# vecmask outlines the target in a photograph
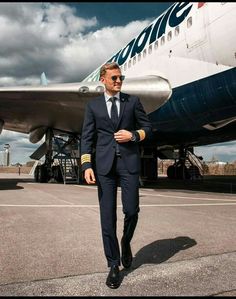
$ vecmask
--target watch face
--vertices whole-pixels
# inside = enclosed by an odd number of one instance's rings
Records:
[[[135,134],[132,134],[131,141],[135,141],[136,137],[135,138]]]

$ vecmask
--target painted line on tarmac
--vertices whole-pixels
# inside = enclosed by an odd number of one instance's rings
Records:
[[[152,193],[150,192],[155,192],[154,188],[149,191],[150,193],[143,193],[141,190],[139,194],[140,195],[156,197],[161,197],[185,199],[201,200],[216,201],[229,201],[236,202],[236,200],[234,199],[222,199],[210,198],[198,197],[184,196],[166,195],[158,193],[156,194],[150,194]],[[95,186],[85,186],[75,185],[81,188],[86,188],[91,190],[92,189],[96,191],[97,189],[96,190]],[[118,192],[120,192],[122,191],[118,189]]]
[[[235,203],[209,203],[189,204],[141,204],[140,207],[182,207],[205,206],[229,206],[236,205],[236,201]],[[25,204],[27,205],[0,204],[0,207],[23,207],[50,208],[99,208],[99,205],[54,205],[32,205]],[[122,207],[122,205],[117,205],[117,207]]]
[[[65,207],[73,208],[77,207],[82,208],[95,208],[93,207],[97,208],[100,206],[98,205],[72,205],[74,204],[66,205],[44,205],[34,204],[36,205],[31,204],[19,205],[4,204],[0,204],[0,207],[39,207],[43,208],[52,207],[52,208],[54,207],[58,208],[57,207],[67,208]]]
[[[185,196],[166,195],[162,194],[158,194],[142,193],[138,193],[141,195],[156,197],[156,196],[159,197],[173,198],[186,199],[201,200],[218,201],[229,201],[236,202],[236,200],[234,199],[229,199],[225,198],[227,199],[212,198],[208,198],[200,197],[202,198],[197,197]]]

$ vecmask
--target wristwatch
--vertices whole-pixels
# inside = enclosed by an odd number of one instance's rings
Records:
[[[137,138],[136,139],[136,134],[133,132],[132,131],[132,136],[130,140],[130,141],[135,142]]]

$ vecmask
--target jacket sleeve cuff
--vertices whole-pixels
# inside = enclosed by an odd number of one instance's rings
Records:
[[[81,161],[82,171],[83,171],[89,168],[92,168],[91,158],[91,154],[83,154],[81,157]]]
[[[138,133],[139,141],[141,141],[145,139],[146,135],[145,131],[142,129],[138,130],[135,131]]]

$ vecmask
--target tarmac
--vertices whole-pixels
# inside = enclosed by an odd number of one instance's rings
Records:
[[[109,289],[105,283],[109,270],[104,255],[101,234],[99,210],[96,186],[68,184],[42,183],[35,183],[32,177],[26,174],[0,173],[0,296],[138,296],[236,296],[236,194],[231,192],[211,192],[207,189],[203,191],[181,187],[178,183],[178,188],[167,179],[155,185],[140,188],[140,210],[138,224],[131,245],[134,258],[132,266],[128,271],[121,266],[121,285],[117,290]],[[123,216],[119,188],[118,192],[117,223],[117,233],[120,241],[123,228]]]

